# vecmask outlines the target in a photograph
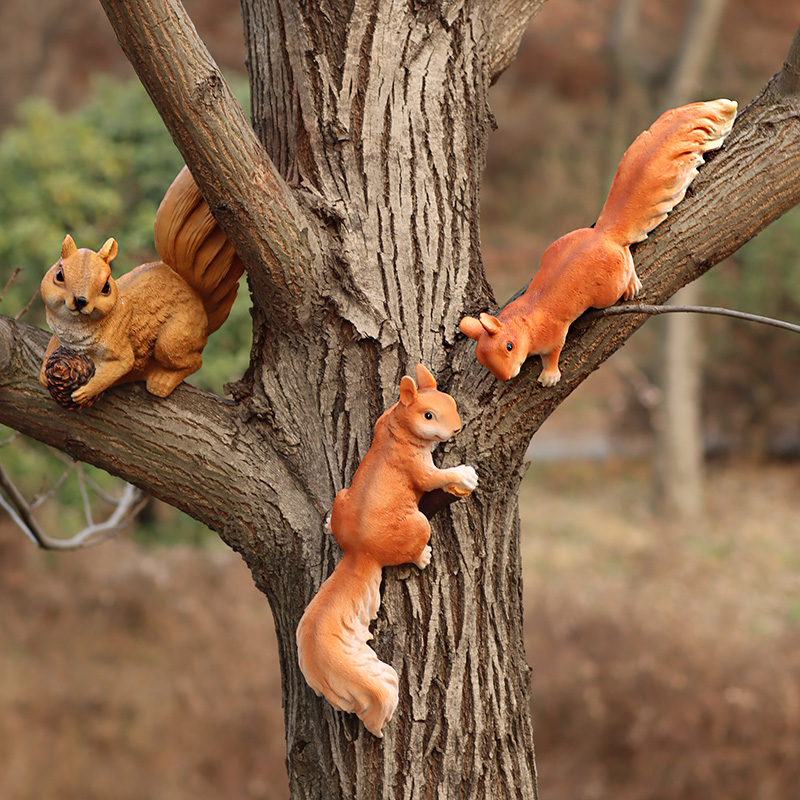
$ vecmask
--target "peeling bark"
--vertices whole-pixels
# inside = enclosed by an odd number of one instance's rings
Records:
[[[195,108],[190,63],[218,76],[176,0],[103,0],[127,52],[249,271],[254,301],[254,341],[250,367],[227,402],[186,386],[160,401],[136,386],[117,387],[93,408],[73,415],[57,409],[36,382],[45,336],[5,318],[0,326],[0,420],[157,494],[215,528],[244,557],[273,611],[281,659],[290,785],[293,798],[536,798],[529,673],[523,646],[517,491],[529,437],[570,391],[631,335],[643,319],[604,319],[575,326],[562,359],[563,382],[548,390],[534,383],[540,367],[532,359],[517,379],[501,385],[474,360],[472,343],[456,332],[459,318],[493,304],[481,264],[478,222],[480,181],[491,120],[486,98],[488,85],[514,55],[526,15],[533,15],[540,2],[429,2],[297,3],[290,0],[242,0],[257,138],[244,125],[223,84]],[[354,716],[336,712],[307,687],[298,668],[293,633],[305,605],[331,570],[339,552],[322,527],[336,491],[348,483],[369,445],[375,419],[396,397],[399,380],[421,359],[458,402],[465,428],[436,456],[440,466],[471,462],[482,480],[475,494],[438,513],[432,522],[433,563],[422,573],[413,565],[385,570],[373,648],[400,674],[400,706],[381,741],[368,734]],[[797,104],[772,88],[743,115],[723,150],[702,170],[691,195],[635,256],[649,301],[658,302],[722,258],[800,198],[800,117]]]

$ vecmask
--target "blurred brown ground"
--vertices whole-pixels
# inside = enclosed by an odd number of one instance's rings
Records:
[[[533,708],[542,800],[657,800],[792,800],[800,797],[800,469],[796,464],[717,464],[710,470],[707,517],[683,528],[658,518],[651,505],[649,468],[635,457],[619,458],[614,447],[601,458],[534,462],[521,496],[528,657],[533,669]],[[125,537],[86,552],[58,555],[38,553],[10,524],[0,527],[0,797],[4,800],[207,800],[287,797],[278,660],[269,609],[239,557],[220,546],[140,549]],[[498,299],[504,300],[528,279],[544,246],[568,229],[594,220],[607,184],[608,70],[605,49],[613,3],[552,0],[533,24],[515,64],[491,91],[499,128],[492,137],[484,195],[484,256]],[[36,5],[14,1],[0,7],[0,123],[10,121],[15,103],[29,93],[45,93],[66,108],[85,96],[91,74],[104,70],[130,75],[98,3],[87,0],[44,0]],[[729,96],[744,104],[781,64],[800,14],[795,0],[729,0],[704,97]],[[611,364],[583,384],[535,439],[561,449],[615,433],[609,419],[618,404],[618,381]],[[194,0],[185,4],[216,58],[229,70],[243,66],[236,0]],[[669,53],[686,0],[649,4],[645,48],[657,62]]]
[[[732,467],[711,471],[711,517],[697,528],[683,529],[655,517],[647,500],[645,469],[634,461],[533,464],[521,495],[527,655],[533,670],[533,709],[541,794],[547,800],[682,798],[686,800],[792,800],[800,786],[800,545],[797,498],[800,465],[762,468]],[[219,546],[140,549],[124,537],[87,551],[57,555],[39,552],[8,523],[0,528],[0,794],[4,800],[197,800],[288,797],[278,657],[269,609],[239,557]]]

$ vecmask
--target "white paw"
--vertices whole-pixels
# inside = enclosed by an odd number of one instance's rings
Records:
[[[419,557],[414,562],[418,568],[423,569],[427,567],[430,563],[432,555],[432,551],[430,545],[426,545],[423,549]]]
[[[555,385],[560,381],[561,375],[560,370],[557,369],[552,371],[543,369],[538,378],[538,382],[545,387],[550,387]]]
[[[331,518],[331,513],[329,513],[326,518],[325,521],[325,528],[326,532],[328,535],[332,535]]]
[[[464,489],[470,492],[474,490],[478,484],[478,477],[477,473],[473,467],[468,465],[459,465],[453,469],[457,474],[457,483]]]
[[[623,295],[623,299],[627,301],[632,299],[638,295],[642,288],[642,283],[638,276],[634,273],[634,275],[627,287],[625,292]]]

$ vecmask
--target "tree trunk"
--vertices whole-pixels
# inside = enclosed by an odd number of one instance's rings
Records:
[[[656,433],[656,467],[659,501],[668,515],[684,521],[698,517],[704,511],[704,468],[705,456],[702,405],[702,386],[704,351],[701,335],[701,320],[694,314],[671,314],[664,321],[663,360],[661,376],[663,403],[661,426]],[[726,0],[695,0],[689,13],[681,46],[664,95],[664,105],[668,107],[681,105],[696,99],[711,54]],[[671,301],[677,304],[698,305],[701,298],[700,283],[692,283],[682,288]]]
[[[643,58],[638,45],[644,20],[642,0],[620,0],[612,41],[615,58],[614,89],[617,111],[613,116],[610,143],[614,161],[609,180],[616,168],[616,160],[632,138],[664,110],[702,99],[701,80],[711,53],[726,0],[694,0],[687,12],[680,44],[663,86],[664,76],[646,73],[642,67]],[[663,396],[655,432],[655,498],[668,515],[685,520],[698,515],[703,509],[704,452],[702,414],[702,350],[699,340],[700,320],[693,314],[670,314],[660,324],[664,332],[660,355],[662,359],[659,380]],[[683,305],[699,304],[699,285],[690,283],[671,301]]]
[[[176,0],[102,0],[120,40],[247,269],[254,303],[254,340],[250,367],[228,402],[183,385],[163,401],[146,395],[141,385],[118,387],[92,408],[74,415],[57,408],[36,383],[45,334],[5,318],[0,321],[0,414],[2,421],[137,484],[213,527],[245,559],[272,609],[280,648],[290,783],[293,798],[528,798],[536,796],[529,676],[523,645],[517,494],[528,440],[551,411],[643,322],[642,317],[577,324],[562,358],[563,382],[548,390],[534,383],[540,367],[533,359],[512,382],[501,384],[475,362],[472,344],[457,333],[459,317],[493,305],[481,264],[478,220],[480,179],[491,121],[486,89],[513,57],[522,29],[540,2],[297,3],[290,0],[242,0],[254,107],[254,135]],[[371,441],[374,420],[396,398],[399,381],[421,359],[458,402],[463,431],[436,456],[439,464],[473,463],[482,481],[476,493],[433,518],[431,566],[385,569],[381,610],[374,627],[373,649],[400,674],[400,705],[379,741],[353,716],[335,711],[307,687],[298,668],[294,632],[302,611],[338,558],[337,546],[323,531],[335,492],[348,483]],[[635,255],[648,302],[658,302],[726,256],[800,198],[800,116],[795,98],[772,87],[743,115],[725,148],[699,176],[694,194]],[[767,181],[769,198],[754,184]]]

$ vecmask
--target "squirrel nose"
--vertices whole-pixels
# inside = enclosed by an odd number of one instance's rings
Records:
[[[77,296],[73,298],[74,304],[77,310],[81,310],[87,305],[88,301],[86,297],[81,296]]]

